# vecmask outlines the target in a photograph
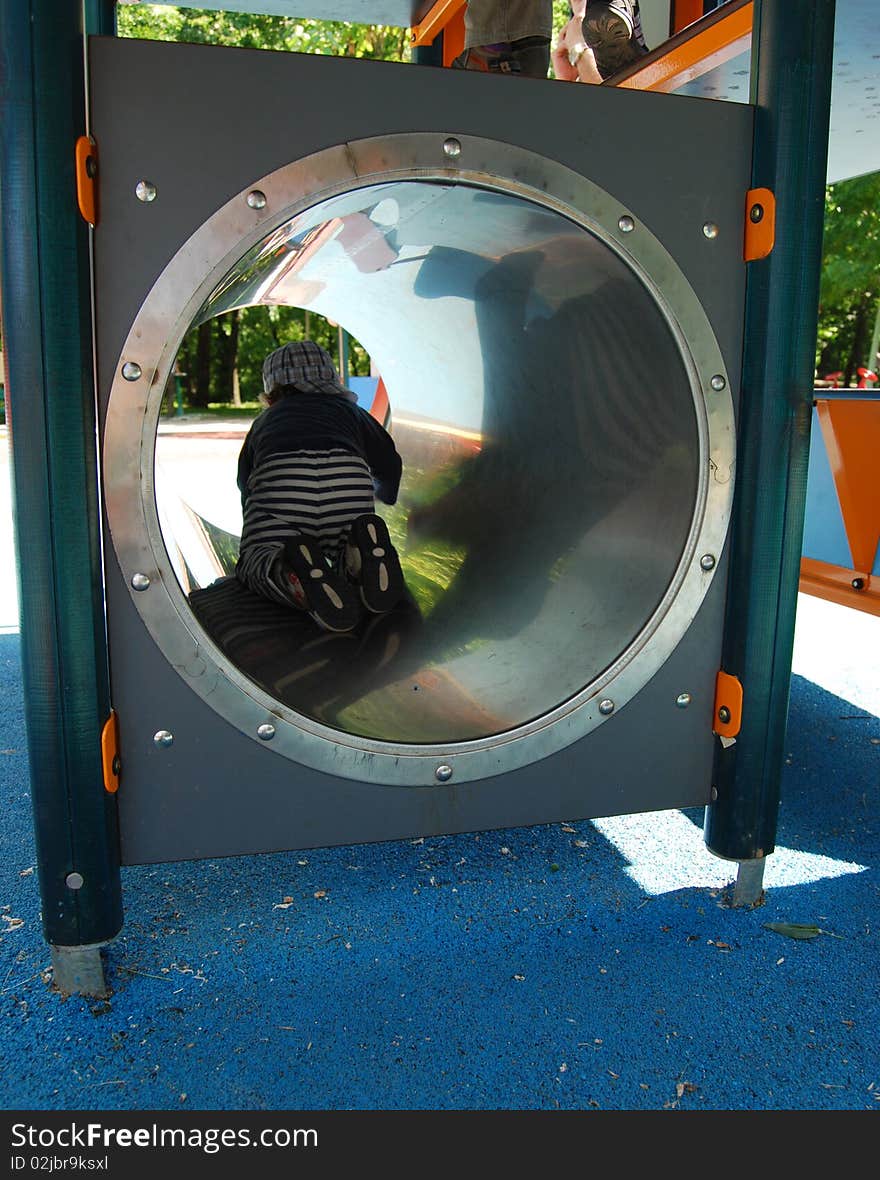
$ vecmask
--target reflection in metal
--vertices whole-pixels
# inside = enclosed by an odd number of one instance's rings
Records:
[[[207,555],[212,531],[235,536],[236,522],[209,518],[162,491],[174,458],[170,438],[157,444],[153,508],[153,470],[143,470],[145,515],[158,568],[178,549],[179,595],[172,575],[161,582],[174,608],[151,596],[134,596],[139,610],[169,659],[187,644],[170,633],[182,622],[215,672],[192,678],[192,688],[251,735],[268,709],[276,718],[275,749],[297,760],[372,781],[430,783],[443,764],[462,782],[522,765],[576,739],[628,701],[664,660],[694,616],[709,583],[694,557],[723,545],[730,505],[733,435],[729,394],[707,407],[702,394],[724,363],[698,302],[672,260],[645,227],[621,240],[622,208],[581,177],[516,149],[464,137],[462,158],[485,164],[474,176],[392,167],[395,155],[444,154],[443,139],[427,136],[394,137],[359,149],[361,172],[344,183],[341,174],[359,153],[320,153],[301,180],[295,164],[259,181],[273,209],[287,208],[242,245],[238,216],[223,210],[194,237],[193,258],[217,257],[210,284],[187,268],[187,248],[170,264],[143,308],[144,333],[136,338],[162,379],[169,375],[182,331],[233,306],[284,304],[311,309],[343,325],[363,344],[383,378],[392,408],[391,428],[405,465],[400,501],[384,512],[402,560],[411,596],[391,618],[370,621],[351,636],[326,636],[303,616],[242,598],[241,587],[211,568],[199,579],[177,531],[185,517]],[[124,539],[140,526],[114,490],[135,440],[104,449],[119,454],[120,471],[105,471],[110,521],[124,570],[129,559]],[[336,191],[295,201],[296,183],[313,184],[324,156]],[[107,431],[131,435],[131,407],[126,421],[113,388]],[[163,380],[156,380],[146,428],[155,431]],[[232,562],[214,553],[214,566],[228,574]],[[178,335],[161,341],[162,316]],[[663,274],[662,297],[651,273]],[[224,476],[234,488],[234,461]]]
[[[570,698],[609,667],[647,623],[673,579],[689,533],[698,486],[699,440],[689,376],[666,321],[641,283],[606,244],[559,214],[512,195],[459,186],[408,182],[344,195],[286,223],[242,258],[212,294],[197,318],[204,319],[244,302],[306,306],[348,326],[367,349],[385,380],[392,406],[392,429],[406,469],[399,505],[385,513],[403,558],[409,586],[424,618],[421,639],[358,699],[330,708],[302,682],[280,690],[257,665],[242,670],[300,712],[350,731],[385,740],[455,741],[499,733],[538,717]],[[170,544],[198,525],[166,507]],[[347,680],[345,657],[333,679]]]

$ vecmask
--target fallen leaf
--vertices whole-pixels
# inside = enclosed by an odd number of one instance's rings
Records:
[[[679,1099],[686,1093],[694,1093],[698,1088],[695,1084],[687,1082],[680,1082],[676,1084],[676,1094]]]
[[[524,981],[525,977],[524,975],[520,974],[514,974],[512,978],[516,981]]]
[[[569,825],[563,824],[561,826],[561,830],[567,833],[576,834],[577,830]]]
[[[320,899],[325,897],[327,893],[327,890],[319,890],[315,891],[313,895],[315,899]]]
[[[763,923],[764,928],[793,939],[801,940],[812,939],[824,932],[815,925],[779,922]]]

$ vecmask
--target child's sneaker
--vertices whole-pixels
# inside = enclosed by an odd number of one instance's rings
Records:
[[[364,514],[353,521],[345,546],[343,558],[345,571],[350,580],[358,585],[362,602],[367,610],[375,614],[385,613],[397,605],[405,589],[405,584],[397,553],[390,539],[386,524],[380,515]]]
[[[593,52],[598,70],[603,80],[636,61],[648,52],[641,29],[638,0],[587,0],[587,8],[582,24],[584,39]]]
[[[360,620],[361,614],[358,603],[348,583],[330,568],[317,544],[300,533],[286,539],[279,570],[282,586],[296,607],[307,612],[323,630],[335,632],[351,631]]]

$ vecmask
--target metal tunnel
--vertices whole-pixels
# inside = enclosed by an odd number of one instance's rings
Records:
[[[538,721],[577,696],[637,645],[648,644],[659,611],[672,609],[670,594],[694,527],[700,482],[699,392],[668,317],[636,273],[602,237],[533,199],[487,187],[413,180],[364,187],[326,200],[285,221],[245,253],[207,296],[195,323],[235,307],[273,303],[312,309],[345,326],[367,349],[387,388],[392,433],[405,464],[399,504],[384,510],[401,555],[411,597],[401,609],[350,636],[317,636],[309,619],[257,600],[235,584],[198,585],[198,546],[212,546],[217,574],[231,574],[237,530],[180,508],[161,475],[170,440],[158,442],[156,487],[165,543],[198,617],[243,674],[294,710],[327,725],[384,742],[444,743],[498,735]]]

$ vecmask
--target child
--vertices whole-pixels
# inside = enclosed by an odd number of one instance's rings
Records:
[[[267,355],[262,368],[265,410],[254,420],[240,453],[237,482],[242,495],[243,525],[236,575],[245,585],[273,600],[307,611],[320,627],[329,631],[350,631],[361,620],[361,603],[371,613],[382,614],[394,608],[405,590],[401,567],[384,522],[374,511],[374,495],[388,505],[396,502],[403,465],[389,433],[367,412],[356,404],[356,395],[342,386],[328,352],[311,341],[289,343]]]

